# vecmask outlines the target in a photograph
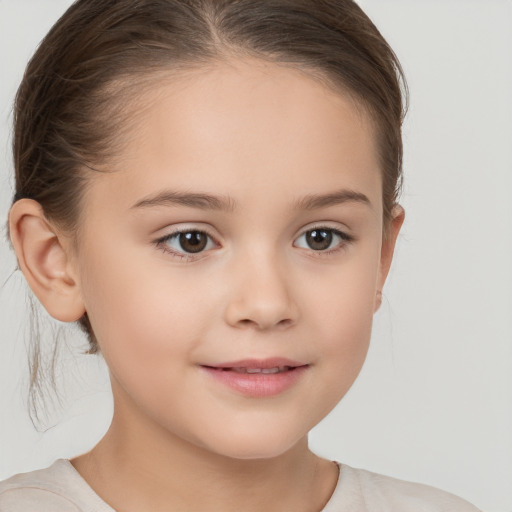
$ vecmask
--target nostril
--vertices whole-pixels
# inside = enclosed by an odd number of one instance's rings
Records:
[[[279,328],[287,328],[293,324],[293,320],[289,319],[283,319],[278,321],[274,323],[270,323],[258,322],[254,320],[248,319],[242,319],[237,323],[241,326],[248,327],[252,326],[256,327],[261,330],[278,327]]]

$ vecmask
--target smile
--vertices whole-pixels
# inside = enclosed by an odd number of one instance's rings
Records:
[[[223,363],[212,366],[203,365],[199,367],[224,388],[250,398],[261,398],[275,396],[285,392],[293,387],[299,382],[311,365],[294,361],[279,359],[268,359],[266,360],[254,360],[238,361],[231,363]]]

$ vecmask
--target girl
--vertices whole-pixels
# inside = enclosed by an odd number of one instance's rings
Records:
[[[342,399],[359,373],[368,348],[373,313],[378,309],[404,212],[397,202],[401,175],[403,107],[400,64],[376,28],[352,0],[78,0],[56,23],[31,60],[16,97],[14,145],[16,193],[9,217],[9,231],[20,267],[33,291],[50,315],[63,322],[78,322],[89,336],[90,353],[101,353],[109,368],[114,401],[114,416],[108,432],[91,451],[70,460],[60,459],[47,469],[14,476],[0,484],[0,511],[229,511],[233,510],[300,511],[476,511],[472,505],[443,491],[378,475],[318,457],[308,449],[307,434]]]

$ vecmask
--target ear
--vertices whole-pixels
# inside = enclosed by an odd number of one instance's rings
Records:
[[[374,311],[376,312],[380,307],[382,300],[382,290],[386,280],[392,261],[397,238],[405,218],[405,211],[400,205],[396,204],[392,211],[392,218],[383,238],[381,250],[380,266],[377,285],[377,290]]]
[[[77,320],[84,314],[85,310],[77,280],[73,274],[69,250],[70,244],[63,234],[59,234],[46,218],[39,203],[30,199],[21,199],[12,206],[9,215],[9,231],[12,243],[16,253],[19,265],[32,290],[50,315],[56,319],[65,322],[72,322]]]

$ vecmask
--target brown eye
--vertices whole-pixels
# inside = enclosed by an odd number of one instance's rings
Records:
[[[333,234],[331,230],[320,229],[317,229],[306,232],[306,242],[309,247],[314,250],[320,251],[328,249],[331,246],[333,238]]]
[[[333,228],[321,227],[318,228],[310,229],[297,238],[294,244],[294,246],[319,252],[330,252],[342,247],[353,241],[353,237],[343,232]]]
[[[208,242],[208,236],[204,233],[196,231],[189,232],[179,233],[179,244],[182,249],[186,252],[191,253],[196,253],[200,252],[205,249]]]

